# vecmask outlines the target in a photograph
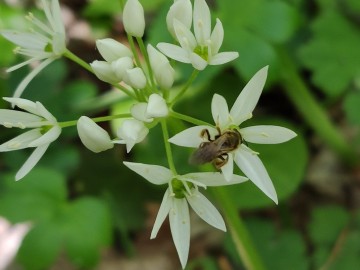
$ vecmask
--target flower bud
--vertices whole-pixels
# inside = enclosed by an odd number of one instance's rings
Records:
[[[132,116],[136,119],[141,121],[144,122],[152,122],[153,120],[153,118],[148,116],[146,112],[147,111],[148,103],[142,102],[135,104],[132,106],[130,111]]]
[[[146,85],[146,78],[141,68],[137,67],[136,68],[130,69],[126,71],[123,77],[123,81],[127,84],[134,88],[139,89],[143,89]]]
[[[107,62],[111,62],[123,57],[130,57],[130,59],[133,55],[130,49],[121,43],[115,40],[110,38],[105,38],[107,39],[100,39],[96,41],[96,45],[99,51],[102,56]]]
[[[149,117],[164,117],[168,115],[168,108],[165,100],[160,95],[156,94],[151,94],[149,98],[148,105],[146,111],[146,115]]]
[[[142,6],[138,0],[128,0],[125,5],[124,7],[123,14],[123,22],[125,30],[129,35],[141,38],[143,36],[145,28],[145,21],[144,10]]]
[[[192,18],[193,15],[191,1],[189,0],[178,0],[174,2],[174,3],[170,8],[166,18],[167,26],[168,29],[174,39],[177,39],[174,28],[173,23],[174,25],[174,19],[176,19],[182,23],[189,29],[191,28]]]
[[[135,144],[141,142],[147,135],[149,131],[147,127],[144,124],[144,123],[138,120],[134,119],[126,119],[128,120],[124,120],[121,126],[118,130],[117,134],[120,139],[120,140],[114,142],[122,144],[126,144],[127,153],[129,153]]]
[[[123,80],[123,78],[127,70],[132,69],[134,65],[133,62],[133,60],[129,57],[123,57],[116,60],[111,63],[111,67],[112,69],[119,81]]]
[[[170,64],[167,58],[161,53],[157,50],[151,45],[149,44],[147,48],[148,53],[151,67],[154,72],[154,75],[157,82],[160,87],[164,89],[170,89],[172,86],[174,81],[175,71]]]
[[[113,148],[113,144],[108,133],[104,129],[99,126],[91,119],[85,116],[81,116],[77,123],[77,128],[80,139],[85,146],[90,150],[97,153]]]
[[[95,61],[90,64],[96,76],[101,80],[108,83],[113,84],[120,82],[121,80],[118,79],[111,66],[108,62],[95,60]]]

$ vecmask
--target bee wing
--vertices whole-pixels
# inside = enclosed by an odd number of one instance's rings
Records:
[[[207,144],[200,148],[196,149],[190,157],[189,162],[190,164],[197,165],[204,164],[210,162],[216,158],[219,154],[219,148],[216,144],[212,143],[207,143]]]

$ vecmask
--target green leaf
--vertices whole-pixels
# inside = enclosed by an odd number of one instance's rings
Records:
[[[346,115],[348,121],[352,124],[356,125],[360,125],[360,91],[355,92],[355,91],[346,95],[343,105]]]
[[[276,47],[284,44],[291,38],[298,26],[298,15],[295,8],[283,1],[249,0],[238,1],[224,0],[218,2],[219,12],[218,16],[222,22],[225,30],[224,43],[221,50],[228,51],[238,51],[240,56],[234,63],[237,70],[246,80],[250,79],[256,71],[266,65],[270,65],[272,69],[271,77],[275,78],[279,77],[276,71],[279,69],[278,56],[276,52]]]
[[[56,213],[57,207],[66,199],[66,193],[63,176],[57,172],[52,170],[51,170],[38,167],[34,169],[25,177],[21,181],[15,182],[13,174],[5,177],[5,190],[2,191],[2,195],[0,198],[0,215],[4,216],[13,222],[22,222],[30,220],[34,222],[48,220],[52,218]]]
[[[62,234],[60,233],[56,224],[49,222],[34,227],[25,237],[17,255],[17,261],[21,263],[26,269],[30,270],[49,269],[57,257],[61,250],[62,238]]]
[[[320,88],[326,94],[331,97],[339,96],[360,73],[360,67],[359,63],[360,57],[360,50],[354,49],[360,47],[360,33],[359,29],[335,10],[327,10],[321,13],[319,17],[311,24],[311,29],[313,34],[313,38],[299,50],[300,58],[305,67],[309,68],[313,72],[312,79],[313,83]]]
[[[120,14],[121,10],[121,6],[120,5],[121,1],[105,0],[92,0],[87,4],[83,12],[84,16],[89,17],[99,17],[113,15]]]
[[[88,198],[84,197],[73,202],[68,208],[63,218],[64,240],[67,254],[73,263],[80,267],[89,268],[95,266],[99,258],[99,249],[110,243],[111,235],[110,236],[111,227],[111,219],[108,209],[105,204],[98,200],[93,198]]]
[[[263,162],[274,184],[280,202],[284,200],[294,193],[303,179],[308,158],[308,153],[306,144],[303,135],[293,127],[285,122],[271,120],[273,121],[266,121],[265,124],[284,126],[296,131],[297,137],[288,142],[280,144],[272,145],[253,144],[249,145],[251,149],[260,153],[259,157]],[[256,208],[274,205],[274,203],[255,186],[250,180],[242,184],[225,187],[232,196],[234,203],[241,208]]]
[[[311,221],[309,225],[309,233],[311,238],[315,244],[320,245],[325,245],[327,244],[332,245],[337,237],[338,237],[340,232],[345,226],[349,220],[349,214],[342,208],[338,206],[329,206],[325,207],[321,207],[314,209],[312,213],[312,217]]]

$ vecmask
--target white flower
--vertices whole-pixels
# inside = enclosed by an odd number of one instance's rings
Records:
[[[177,38],[176,35],[174,28],[174,19],[178,20],[179,21],[185,25],[188,29],[190,29],[192,21],[192,5],[190,0],[174,0],[173,4],[168,11],[166,19],[167,25],[168,30],[175,39]]]
[[[125,5],[124,7],[123,14],[123,20],[125,31],[129,34],[133,36],[141,38],[143,36],[145,28],[145,23],[144,10],[142,6],[138,0],[128,0]]]
[[[127,71],[133,69],[134,66],[132,57],[133,57],[131,50],[124,45],[113,39],[108,38],[104,39],[96,40],[96,45],[101,55],[106,61],[100,61],[96,60],[90,64],[96,76],[101,80],[109,83],[114,84],[118,83],[123,80]]]
[[[237,52],[218,52],[222,44],[224,36],[224,32],[222,24],[218,18],[216,21],[216,25],[211,33],[211,16],[209,8],[205,1],[206,0],[195,0],[194,5],[193,20],[194,34],[190,31],[190,27],[175,17],[172,19],[173,26],[176,36],[177,41],[181,44],[179,46],[167,43],[159,43],[157,46],[160,51],[170,58],[185,63],[191,63],[195,69],[202,70],[208,65],[220,65],[236,59],[239,56]]]
[[[29,231],[31,227],[30,223],[19,223],[12,225],[5,219],[2,217],[0,217],[0,255],[1,253],[0,262],[0,270],[4,270],[8,269],[9,265],[15,256],[20,246],[23,239]]]
[[[161,53],[157,50],[151,45],[149,44],[147,48],[148,53],[151,67],[154,73],[155,78],[157,83],[160,87],[161,88],[166,89],[170,89],[174,83],[175,71],[170,64],[167,58]]]
[[[46,108],[39,102],[33,102],[25,99],[17,98],[3,98],[7,101],[28,112],[17,111],[15,110],[0,109],[0,124],[8,128],[17,127],[23,129],[28,128],[32,128],[32,129],[0,145],[0,152],[4,152],[23,149],[26,148],[36,148],[17,173],[15,179],[19,180],[25,176],[37,163],[43,155],[49,146],[51,142],[55,141],[59,136],[61,132],[61,128],[52,114],[46,110]]]
[[[169,110],[167,105],[166,102],[163,97],[158,94],[151,94],[149,97],[148,103],[144,102],[141,102],[136,104],[132,106],[131,111],[132,116],[136,119],[145,122],[152,122],[154,118],[166,117],[168,114]]]
[[[90,150],[97,153],[113,148],[113,143],[108,133],[91,119],[85,116],[81,116],[77,123],[77,128],[80,139],[85,146]]]
[[[62,54],[66,51],[65,36],[65,30],[61,18],[61,13],[58,0],[41,0],[48,23],[43,23],[31,14],[27,17],[33,25],[35,30],[27,32],[12,30],[4,30],[0,31],[0,34],[5,38],[20,47],[16,49],[17,53],[30,57],[30,59],[8,69],[7,72],[13,71],[21,67],[31,63],[44,60],[24,78],[15,90],[14,97],[20,97],[26,87],[30,82],[39,72],[56,59],[62,56]]]
[[[190,219],[188,206],[188,202],[193,210],[206,222],[212,226],[221,230],[226,231],[225,223],[222,217],[218,211],[207,198],[198,191],[198,186],[206,187],[207,186],[219,186],[235,184],[244,182],[249,179],[235,174],[231,182],[226,181],[220,173],[214,172],[192,173],[181,175],[175,175],[168,169],[161,166],[138,163],[124,162],[127,167],[143,177],[150,182],[157,185],[168,184],[169,186],[164,195],[151,235],[151,239],[155,238],[165,218],[169,215],[170,225],[173,240],[176,248],[183,268],[185,268],[187,262],[190,242]]]
[[[256,73],[239,95],[229,113],[227,102],[222,96],[215,94],[213,98],[211,107],[212,115],[217,127],[220,129],[221,133],[228,130],[237,130],[240,134],[244,142],[266,144],[275,144],[285,142],[295,137],[296,133],[286,128],[277,126],[265,125],[242,128],[237,127],[244,121],[252,117],[252,113],[258,101],[265,83],[267,75],[268,67],[266,66]],[[257,153],[250,149],[245,143],[241,143],[236,149],[228,154],[228,162],[220,168],[226,179],[230,181],[233,174],[233,160],[237,165],[252,182],[270,198],[276,203],[278,202],[276,192],[272,182],[263,164],[259,158]],[[177,145],[188,147],[199,147],[200,144],[208,139],[199,136],[202,130],[207,129],[212,137],[218,134],[217,129],[207,126],[196,126],[180,132],[168,141]]]
[[[147,135],[149,131],[149,129],[145,126],[143,122],[135,119],[125,119],[117,132],[117,136],[121,139],[112,141],[115,143],[122,144],[126,144],[127,153],[129,153],[135,144],[140,142],[144,140]]]
[[[138,89],[142,89],[146,86],[147,80],[146,82],[146,77],[142,69],[138,67],[134,67],[136,68],[128,69],[126,70],[123,77],[123,81],[127,84],[134,88]]]

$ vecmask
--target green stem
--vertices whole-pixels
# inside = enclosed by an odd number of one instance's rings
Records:
[[[189,116],[179,113],[178,113],[174,111],[170,111],[169,115],[172,117],[185,121],[189,123],[191,123],[195,125],[200,125],[210,126],[215,128],[215,126],[210,124],[206,122]]]
[[[172,152],[170,144],[168,141],[169,137],[168,128],[167,129],[166,119],[162,119],[161,122],[161,124],[163,135],[165,147],[167,158],[170,170],[172,171],[173,175],[177,175],[176,169],[174,164]]]
[[[112,84],[112,86],[122,91],[127,95],[131,97],[136,100],[138,99],[136,95],[134,94],[129,90],[123,86],[119,84]]]
[[[119,114],[110,116],[106,116],[102,117],[93,118],[91,119],[95,122],[101,122],[110,121],[115,119],[124,118],[130,118],[132,117],[130,113],[125,113],[127,114]],[[79,120],[71,120],[73,121],[60,122],[58,123],[61,128],[63,128],[77,125],[77,121]]]
[[[306,85],[299,74],[293,62],[286,51],[279,51],[281,58],[283,69],[282,78],[285,92],[288,97],[297,108],[299,112],[303,117],[310,127],[314,129],[323,141],[327,144],[350,165],[355,165],[358,161],[356,155],[343,136],[329,118],[325,110],[321,107],[312,94],[310,89]]]
[[[184,95],[186,91],[190,86],[195,79],[199,73],[199,72],[200,71],[195,69],[192,73],[189,79],[181,90],[175,98],[171,101],[170,106],[170,107],[173,106],[176,101]]]
[[[64,56],[76,63],[78,64],[87,70],[92,73],[94,73],[90,65],[86,62],[71,52],[72,51],[66,50],[64,54]]]
[[[211,193],[215,196],[223,211],[227,225],[230,230],[231,235],[239,255],[246,269],[251,270],[261,270],[265,269],[265,268],[248,232],[247,229],[240,216],[237,209],[231,199],[231,198],[224,187],[218,187],[216,188],[211,188]]]
[[[131,35],[127,34],[128,39],[130,47],[133,53],[136,65],[141,68],[142,68],[140,60],[138,54],[133,38]]]
[[[142,38],[138,38],[138,36],[136,39],[138,43],[143,56],[144,56],[145,60],[148,70],[150,79],[150,83],[151,87],[154,92],[158,92],[157,91],[155,83],[152,69],[150,63],[149,57],[143,41]]]

